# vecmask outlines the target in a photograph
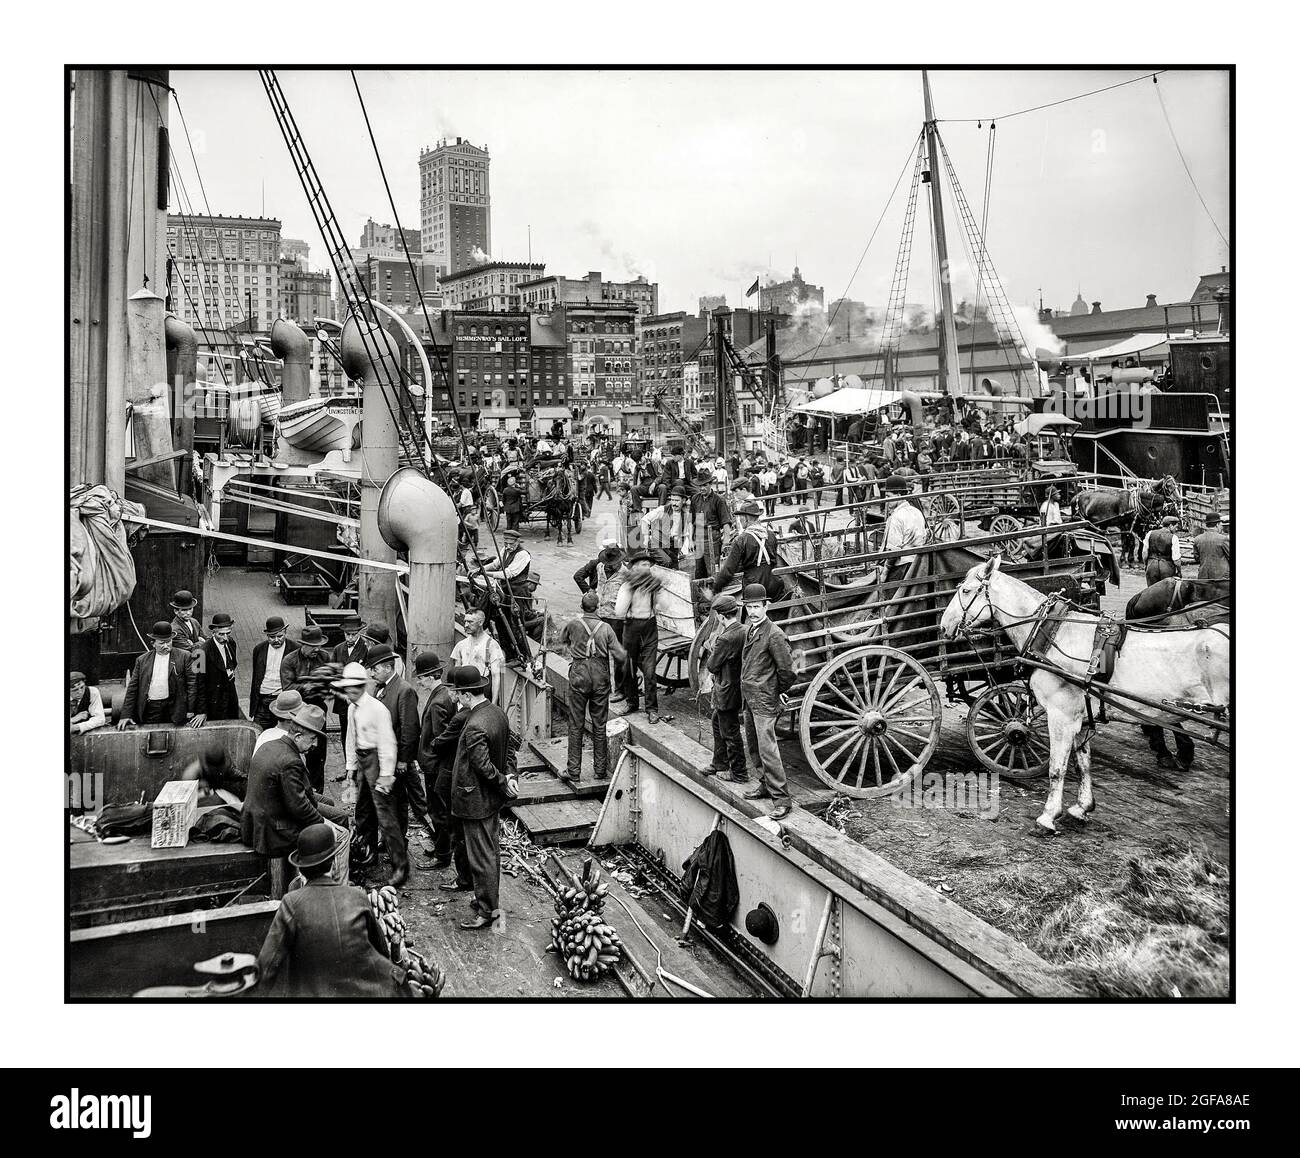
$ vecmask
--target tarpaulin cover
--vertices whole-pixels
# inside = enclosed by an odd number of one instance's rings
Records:
[[[859,415],[884,408],[902,401],[902,392],[865,388],[842,387],[828,395],[818,398],[811,398],[793,409],[798,412],[836,416]]]
[[[1068,363],[1107,362],[1127,356],[1133,356],[1166,343],[1166,336],[1162,333],[1138,333],[1129,338],[1095,349],[1070,353],[1063,356],[1060,360]]]
[[[127,513],[144,517],[144,506],[120,498],[103,485],[82,485],[72,489],[70,499],[70,615],[72,619],[85,620],[108,615],[128,601],[136,584],[135,568],[122,518]]]

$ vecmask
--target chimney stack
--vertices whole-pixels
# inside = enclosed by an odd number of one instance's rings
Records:
[[[1148,294],[1146,300],[1146,308],[1152,308],[1157,306],[1157,299],[1155,294]]]
[[[1092,304],[1091,314],[1095,315],[1102,313],[1100,301],[1094,301]]]

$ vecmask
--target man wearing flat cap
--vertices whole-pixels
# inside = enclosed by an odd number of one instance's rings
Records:
[[[160,620],[153,625],[150,633],[152,648],[137,659],[128,678],[118,730],[130,727],[169,724],[179,727],[186,722],[194,679],[188,653],[173,646],[173,630],[171,622]]]
[[[278,615],[266,618],[264,629],[265,639],[254,647],[252,655],[252,678],[250,692],[249,715],[258,726],[264,728],[273,726],[274,720],[269,711],[269,704],[284,687],[281,670],[284,659],[296,649],[296,645],[287,641],[287,629],[284,619]]]
[[[1151,586],[1163,579],[1181,575],[1181,545],[1177,532],[1180,522],[1177,516],[1170,515],[1162,518],[1159,526],[1148,532],[1143,543],[1143,553],[1146,559],[1146,574],[1147,586]]]
[[[85,673],[74,671],[69,674],[69,713],[71,734],[80,734],[103,726],[106,721],[106,715],[99,688],[88,685]]]
[[[714,597],[711,608],[718,621],[718,627],[712,641],[706,666],[712,678],[711,702],[712,712],[713,754],[708,773],[730,782],[741,783],[748,781],[741,730],[741,702],[740,679],[745,630],[740,621],[740,605],[733,595],[722,594]]]
[[[214,614],[209,626],[210,636],[193,654],[194,672],[194,701],[192,707],[195,714],[190,722],[191,726],[199,726],[208,721],[240,720],[244,717],[240,707],[236,679],[238,662],[236,645],[233,635],[233,621],[228,613],[219,612]]]

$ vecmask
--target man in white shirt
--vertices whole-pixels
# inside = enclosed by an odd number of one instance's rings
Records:
[[[107,722],[101,695],[97,687],[88,686],[84,673],[75,671],[70,673],[69,694],[70,732],[74,734],[80,734],[103,726]]]
[[[393,873],[388,883],[399,888],[409,876],[409,855],[393,790],[396,780],[397,744],[389,709],[370,694],[366,669],[360,663],[348,663],[341,677],[330,685],[344,694],[349,703],[345,763],[346,773],[357,789],[355,819],[357,830],[370,849],[377,849],[381,836],[392,863]]]
[[[282,689],[281,665],[285,656],[296,649],[296,645],[287,642],[287,629],[284,619],[278,615],[266,618],[264,629],[265,639],[253,648],[249,713],[254,722],[263,728],[273,726],[273,719],[269,711],[269,704]]]
[[[673,489],[666,506],[655,507],[641,516],[639,524],[642,545],[650,555],[653,561],[674,570],[678,569],[682,554],[690,556],[693,551],[690,518],[684,507],[685,489],[679,485]]]
[[[482,610],[470,610],[465,613],[464,620],[465,636],[454,645],[448,667],[467,666],[475,667],[488,678],[492,701],[500,704],[501,669],[505,661],[505,655],[499,644],[486,629],[486,619]]]
[[[903,550],[910,547],[925,545],[926,537],[925,518],[912,499],[908,498],[893,504],[887,521],[883,551]],[[907,495],[911,494],[911,479],[905,476],[890,475],[883,484],[885,493],[890,496]],[[912,554],[900,556],[888,562],[886,572],[882,578],[886,580],[900,575],[917,557]]]
[[[256,752],[267,743],[289,734],[280,724],[289,719],[304,703],[301,695],[297,690],[280,691],[267,707],[277,722],[261,732],[255,742],[253,751]]]

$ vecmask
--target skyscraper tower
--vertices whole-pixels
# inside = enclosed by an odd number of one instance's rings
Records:
[[[486,146],[480,148],[458,137],[440,142],[435,147],[422,149],[419,160],[421,183],[421,235],[423,250],[443,272],[458,272],[491,255],[491,235],[489,169],[490,159]]]

